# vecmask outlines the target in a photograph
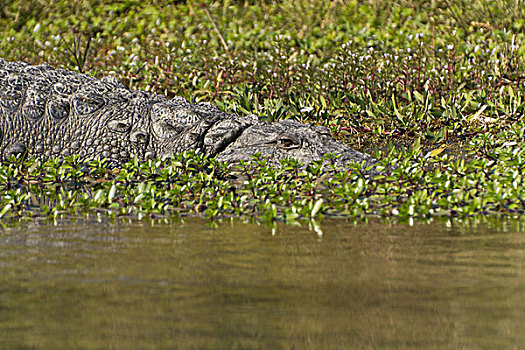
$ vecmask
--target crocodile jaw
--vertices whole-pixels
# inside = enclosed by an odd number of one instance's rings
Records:
[[[252,160],[254,154],[260,154],[270,165],[278,167],[283,159],[294,158],[304,165],[318,160],[331,154],[335,156],[334,164],[336,168],[344,169],[349,163],[358,163],[365,162],[365,166],[373,165],[377,160],[366,154],[357,151],[333,138],[327,127],[314,126],[290,120],[285,120],[271,124],[263,123],[256,124],[247,128],[216,157],[221,161],[231,163]]]

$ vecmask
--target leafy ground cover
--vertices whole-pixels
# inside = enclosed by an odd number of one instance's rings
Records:
[[[130,163],[118,170],[110,170],[103,160],[80,165],[74,157],[61,161],[11,160],[0,167],[0,216],[4,219],[96,213],[112,216],[203,215],[207,217],[250,216],[267,221],[336,216],[354,217],[389,216],[412,218],[489,214],[520,215],[525,208],[523,191],[524,143],[524,52],[525,8],[517,1],[323,1],[319,0],[266,2],[232,1],[174,3],[167,1],[84,1],[3,1],[0,11],[0,55],[7,60],[23,60],[36,64],[44,62],[96,76],[115,75],[131,88],[214,103],[226,111],[239,114],[254,113],[269,121],[286,118],[327,126],[342,141],[371,154],[390,166],[381,177],[371,178],[359,171],[359,165],[349,172],[326,175],[320,163],[303,170],[293,161],[285,161],[281,169],[268,168],[260,158],[235,168],[190,152],[162,162]]]

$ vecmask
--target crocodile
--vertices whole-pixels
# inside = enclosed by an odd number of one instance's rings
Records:
[[[64,69],[57,69],[47,64],[31,65],[25,62],[8,62],[0,57],[0,159],[18,155],[45,159],[53,157],[62,158],[75,154],[82,160],[106,158],[115,168],[134,158],[141,160],[163,158],[189,150],[198,150],[223,162],[234,163],[244,160],[250,161],[257,152],[272,166],[279,166],[280,161],[288,157],[294,158],[306,165],[329,154],[334,154],[334,166],[344,169],[348,164],[358,162],[371,169],[378,161],[369,155],[358,151],[334,138],[327,127],[307,124],[288,119],[272,123],[263,122],[256,115],[240,116],[226,113],[210,103],[191,103],[181,97],[168,98],[162,95],[129,89],[115,77],[107,76],[100,79]]]

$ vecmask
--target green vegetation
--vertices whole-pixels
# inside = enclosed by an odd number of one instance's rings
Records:
[[[387,216],[423,218],[437,216],[467,216],[483,214],[521,214],[525,208],[523,170],[525,166],[524,69],[525,8],[517,0],[483,1],[479,0],[385,1],[325,1],[321,0],[266,2],[233,1],[176,3],[158,0],[147,5],[139,1],[26,1],[0,1],[0,56],[8,60],[24,60],[36,64],[44,62],[96,76],[115,75],[131,88],[151,91],[169,96],[180,95],[192,101],[208,101],[231,113],[244,114],[255,113],[269,120],[289,118],[327,126],[339,139],[384,161],[386,174],[372,179],[361,173],[357,164],[353,172],[323,175],[320,163],[303,170],[293,161],[284,162],[282,169],[269,169],[260,158],[235,168],[189,152],[170,160],[142,164],[132,163],[112,172],[103,160],[80,165],[73,157],[64,161],[13,160],[0,167],[1,218],[23,219],[28,217],[104,213],[113,216],[203,215],[210,218],[247,215],[267,221],[336,216],[354,217]]]

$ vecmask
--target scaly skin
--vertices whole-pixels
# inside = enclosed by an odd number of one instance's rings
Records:
[[[8,62],[0,58],[0,152],[3,157],[19,154],[43,158],[56,157],[60,158],[77,153],[82,161],[98,157],[110,159],[112,165],[116,167],[133,158],[144,159],[163,158],[191,149],[199,149],[209,156],[216,156],[221,161],[233,163],[242,160],[250,160],[253,154],[260,153],[273,165],[278,166],[280,160],[291,156],[306,165],[330,153],[337,155],[336,166],[343,168],[347,163],[364,161],[366,166],[375,164],[377,160],[335,140],[327,128],[309,125],[286,119],[276,123],[264,123],[254,116],[241,117],[224,113],[211,104],[201,103],[193,105],[181,97],[170,99],[160,95],[127,89],[121,82],[112,77],[105,77],[100,80],[89,76],[51,67],[47,65],[32,66],[24,62]]]

